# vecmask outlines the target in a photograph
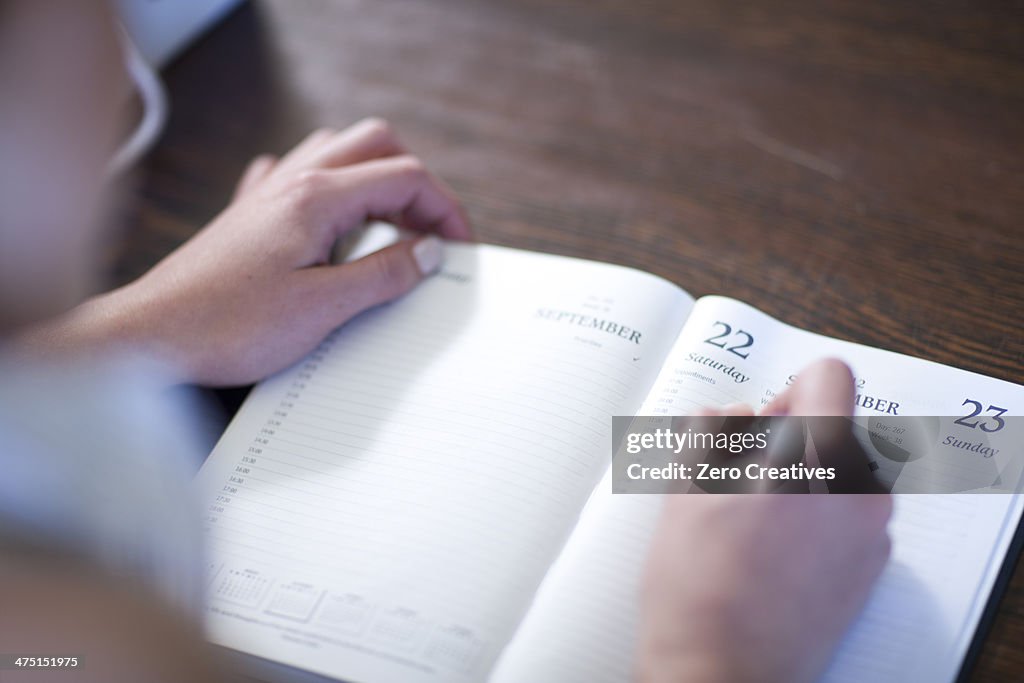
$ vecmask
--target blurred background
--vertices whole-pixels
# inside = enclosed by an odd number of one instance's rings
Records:
[[[108,268],[114,284],[136,278],[208,221],[226,204],[242,168],[257,153],[282,153],[317,126],[341,127],[371,114],[392,120],[404,141],[452,186],[466,205],[481,241],[620,263],[668,277],[696,296],[715,292],[741,299],[800,327],[1024,384],[1024,2],[849,0],[635,0],[627,3],[604,0],[118,0],[127,28],[165,86],[169,114],[155,145],[133,168],[131,195],[123,207],[124,236],[110,249]],[[1024,577],[1016,578],[973,681],[1011,680],[1024,670]]]
[[[717,293],[742,298],[789,323],[1024,383],[1021,310],[1024,295],[1024,2],[638,0],[634,2],[510,0],[183,0],[225,17],[162,69],[171,111],[159,143],[136,169],[136,198],[124,215],[128,229],[109,260],[117,283],[139,275],[223,208],[247,160],[261,152],[282,153],[317,125],[343,126],[371,113],[391,119],[406,143],[458,191],[483,241],[622,263],[668,277],[695,295]],[[130,16],[133,5],[160,5],[168,0],[119,0]]]

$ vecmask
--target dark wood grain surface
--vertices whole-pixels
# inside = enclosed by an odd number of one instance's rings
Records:
[[[637,0],[632,2],[511,0],[276,0],[243,7],[165,71],[173,112],[164,138],[139,170],[127,233],[110,265],[116,282],[136,277],[218,212],[247,160],[259,152],[283,152],[316,125],[340,126],[372,113],[392,119],[405,140],[461,195],[482,241],[633,265],[675,281],[696,296],[714,292],[738,298],[796,326],[1024,383],[1024,4],[987,2]],[[972,681],[1024,680],[1024,570],[1013,579]]]

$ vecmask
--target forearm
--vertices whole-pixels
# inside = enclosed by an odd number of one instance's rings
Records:
[[[67,358],[89,361],[111,355],[115,351],[144,356],[156,356],[158,349],[145,333],[134,305],[130,285],[91,298],[63,314],[19,332],[12,340],[13,352],[25,357],[49,360]]]

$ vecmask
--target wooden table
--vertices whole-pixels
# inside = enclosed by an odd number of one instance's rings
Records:
[[[696,296],[716,292],[751,302],[769,314],[800,327],[1024,383],[1024,13],[1019,7],[971,9],[954,2],[657,0],[490,0],[276,0],[242,8],[165,72],[173,110],[166,134],[141,169],[132,229],[111,266],[118,282],[140,274],[220,210],[245,162],[260,151],[283,152],[317,124],[341,126],[371,113],[395,122],[405,141],[450,183],[462,198],[483,241],[623,263],[675,280]],[[1024,571],[1017,571],[972,681],[1024,680]]]

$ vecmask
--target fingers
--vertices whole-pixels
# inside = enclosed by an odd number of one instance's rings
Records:
[[[849,416],[853,413],[855,394],[853,377],[848,366],[840,360],[830,358],[817,361],[800,372],[794,383],[761,411],[766,415],[831,416]]]
[[[434,235],[412,240],[405,240],[346,264],[313,268],[307,271],[310,276],[319,280],[319,285],[315,289],[323,299],[322,303],[326,309],[336,312],[331,326],[340,325],[364,310],[395,299],[409,291],[424,278],[438,269],[443,261],[443,242]]]
[[[398,140],[394,131],[388,122],[379,118],[366,118],[336,134],[322,144],[309,157],[308,162],[314,167],[338,167],[406,153],[405,149]]]
[[[277,163],[277,159],[273,156],[269,155],[260,155],[252,160],[246,168],[236,187],[233,197],[233,199],[237,199],[246,193],[253,187],[266,177],[274,168]]]
[[[715,417],[722,416],[751,417],[756,414],[750,405],[741,403],[736,403],[718,407],[702,407],[689,414],[693,417]]]
[[[371,117],[364,119],[341,131],[323,127],[312,133],[283,158],[280,167],[283,172],[293,172],[318,168],[335,168],[406,153],[404,147],[400,144],[394,131],[386,120]]]
[[[851,424],[846,420],[819,420],[806,420],[802,427],[789,423],[780,427],[772,456],[775,461],[784,462],[788,456],[798,455],[807,461],[834,467],[839,475],[827,484],[831,493],[859,493],[881,491],[882,487],[875,479],[871,470],[871,461],[851,431]],[[765,415],[787,415],[803,417],[850,417],[853,413],[855,395],[853,377],[848,366],[837,359],[822,359],[811,364],[798,374],[793,384],[761,411]],[[804,442],[806,428],[806,444],[798,445]]]
[[[835,416],[852,416],[855,396],[853,376],[848,366],[838,359],[826,358],[810,364],[798,375],[793,385],[780,394],[760,412],[764,415]],[[719,408],[702,408],[693,414],[699,416],[753,416],[753,410],[749,405],[737,403]]]
[[[750,405],[741,403],[733,403],[725,406],[721,408],[721,414],[728,416],[734,416],[751,417],[755,415],[753,408]]]
[[[407,154],[390,125],[380,118],[367,118],[341,131],[325,128],[316,130],[278,161],[263,157],[253,162],[240,183],[236,197],[270,174],[281,181],[280,187],[300,201],[322,211],[316,226],[328,226],[337,237],[373,217],[393,221],[410,229],[437,233],[452,239],[469,240],[473,237],[465,213],[452,192],[437,178],[426,171],[421,161]]]
[[[310,167],[304,162],[313,155],[317,149],[333,136],[337,134],[336,130],[324,127],[314,130],[281,158],[278,168],[283,173]]]
[[[328,169],[309,172],[302,179],[308,186],[304,191],[310,210],[320,214],[319,218],[339,235],[371,219],[392,219],[397,216],[404,225],[412,229],[436,233],[447,238],[464,240],[471,239],[472,235],[467,219],[454,195],[414,157],[405,155],[370,161],[338,169]]]

